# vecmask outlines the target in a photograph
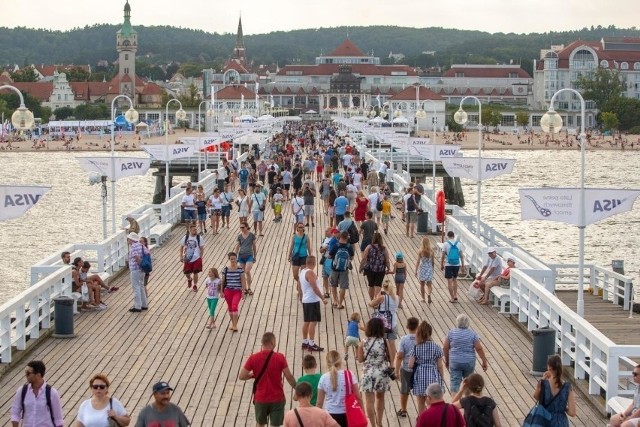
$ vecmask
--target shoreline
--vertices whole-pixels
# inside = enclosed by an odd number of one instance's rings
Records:
[[[575,150],[579,149],[575,136],[561,133],[559,139],[550,139],[546,134],[540,133],[517,135],[509,133],[500,134],[488,133],[483,133],[483,151],[521,150],[540,151]],[[12,141],[9,149],[8,142],[0,142],[0,153],[7,152],[110,152],[110,140],[107,136],[83,135],[79,140],[72,140],[68,149],[64,141],[29,140],[23,141]],[[640,135],[628,135],[620,137],[616,140],[613,136],[598,136],[590,137],[589,145],[585,147],[587,151],[640,151]],[[116,152],[141,151],[141,146],[148,145],[165,145],[165,136],[156,136],[148,137],[141,135],[129,135],[125,137],[116,137]],[[463,150],[476,150],[478,142],[476,131],[462,133],[461,140],[456,140],[457,133],[449,132],[437,132],[435,141],[440,144],[459,144]],[[179,143],[182,137],[198,137],[199,132],[191,129],[185,132],[179,131],[169,135],[168,140],[169,145]],[[430,138],[433,133],[426,131],[420,131],[420,137]],[[531,143],[522,143],[528,139],[532,139]]]

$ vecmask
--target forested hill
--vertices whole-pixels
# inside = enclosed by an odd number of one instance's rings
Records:
[[[407,57],[401,62],[414,66],[449,65],[453,63],[521,63],[530,71],[531,61],[538,57],[540,49],[555,44],[567,44],[577,39],[598,40],[603,37],[620,36],[640,37],[640,30],[598,27],[573,31],[524,34],[491,33],[433,27],[420,29],[388,26],[369,26],[310,29],[245,36],[245,44],[248,58],[256,63],[263,64],[277,63],[281,66],[292,62],[309,63],[321,53],[329,53],[347,36],[365,52],[372,52],[386,61],[390,52],[403,54]],[[56,63],[95,64],[101,60],[114,61],[117,57],[115,49],[115,35],[120,26],[101,24],[62,32],[20,27],[11,29],[0,27],[0,64],[9,64]],[[235,34],[222,34],[165,26],[134,26],[139,36],[138,58],[151,64],[166,64],[172,61],[183,63],[200,63],[207,66],[215,66],[228,57],[235,42]],[[435,51],[435,56],[421,53]]]

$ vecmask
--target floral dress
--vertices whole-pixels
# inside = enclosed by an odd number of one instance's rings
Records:
[[[360,385],[360,390],[364,392],[385,392],[390,390],[390,378],[384,374],[384,370],[389,366],[387,359],[385,342],[383,338],[368,338],[363,347],[364,353],[366,358],[363,365],[363,376]]]
[[[433,281],[433,266],[432,259],[427,257],[421,257],[419,266],[418,271],[418,280],[422,282],[423,281]]]

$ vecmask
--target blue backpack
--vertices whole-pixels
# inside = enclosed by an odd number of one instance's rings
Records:
[[[332,270],[341,272],[345,271],[349,268],[350,256],[348,248],[346,245],[340,245],[337,250],[332,262]]]
[[[458,246],[459,241],[453,242],[448,241],[449,245],[450,245],[449,249],[447,253],[447,262],[449,265],[456,266],[460,264],[460,252]]]

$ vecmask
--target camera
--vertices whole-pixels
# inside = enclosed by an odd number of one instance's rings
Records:
[[[384,375],[389,377],[392,381],[394,381],[396,380],[395,369],[391,367],[389,367],[383,371],[383,373]]]

